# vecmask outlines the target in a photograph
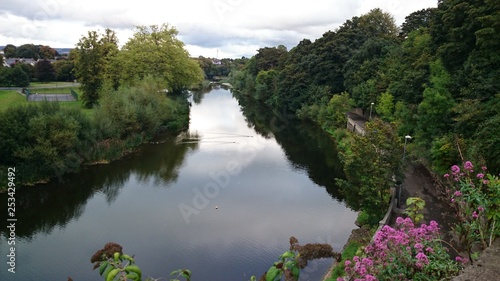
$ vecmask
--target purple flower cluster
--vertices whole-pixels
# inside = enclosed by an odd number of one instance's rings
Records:
[[[475,173],[473,164],[470,160],[463,163],[463,170],[457,165],[451,166],[451,174],[445,174],[444,177],[449,183],[445,190],[452,207],[455,209],[455,216],[458,222],[452,228],[460,238],[460,242],[470,254],[475,243],[481,243],[483,248],[487,247],[487,238],[499,230],[492,221],[496,218],[500,217],[500,209],[497,202],[500,200],[500,180],[498,177],[486,172],[488,170],[486,166],[481,166],[481,171]]]
[[[423,224],[418,227],[416,227],[410,218],[397,217],[396,221],[397,227],[393,228],[387,225],[377,232],[372,243],[364,248],[364,257],[355,256],[351,261],[346,261],[344,266],[350,280],[357,280],[361,281],[385,279],[396,271],[400,273],[401,280],[412,276],[418,271],[428,273],[431,260],[436,260],[443,257],[436,258],[444,252],[436,249],[442,247],[438,241],[439,235],[439,226],[435,221],[431,221],[429,225]]]

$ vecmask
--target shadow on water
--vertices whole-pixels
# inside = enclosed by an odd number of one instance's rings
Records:
[[[97,165],[85,167],[80,173],[68,175],[47,184],[39,184],[32,187],[18,187],[15,194],[16,204],[16,216],[24,219],[16,225],[16,235],[21,238],[30,238],[39,233],[49,233],[56,227],[63,227],[71,221],[81,216],[88,200],[97,194],[101,194],[110,205],[115,200],[124,184],[129,178],[132,173],[140,183],[152,180],[161,181],[164,185],[177,180],[179,170],[188,152],[197,148],[198,143],[175,145],[175,137],[163,135],[157,138],[149,144],[143,145],[140,150],[108,165]],[[6,204],[0,204],[0,220],[7,221],[7,216]],[[7,202],[7,194],[0,194],[0,202]],[[7,237],[8,229],[0,229],[1,235]],[[139,153],[144,157],[133,157]]]
[[[297,169],[306,171],[310,179],[320,186],[324,186],[330,195],[335,199],[340,201],[342,199],[334,180],[336,178],[344,178],[342,165],[339,160],[335,142],[320,128],[315,124],[296,119],[293,114],[277,114],[271,110],[264,104],[233,92],[239,103],[248,126],[252,128],[259,134],[266,138],[274,137],[279,145],[282,147],[288,159]]]

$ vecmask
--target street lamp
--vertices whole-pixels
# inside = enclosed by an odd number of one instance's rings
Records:
[[[408,140],[411,139],[412,139],[412,137],[408,135],[406,135],[405,138],[404,146],[403,161],[405,160],[406,146]]]
[[[370,113],[369,118],[371,121],[372,113],[372,108],[374,104],[373,101],[370,106]]]
[[[404,164],[405,157],[406,151],[406,145],[408,140],[412,138],[410,135],[407,135],[405,136],[404,149],[402,161],[403,166]],[[402,187],[402,182],[399,186],[398,201],[398,209],[400,206]]]

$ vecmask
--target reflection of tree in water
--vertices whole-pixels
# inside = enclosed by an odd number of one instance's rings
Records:
[[[317,125],[310,123],[296,120],[292,114],[281,114],[273,113],[268,107],[263,104],[236,94],[249,128],[253,128],[259,134],[266,138],[274,137],[283,149],[287,157],[294,166],[298,169],[307,171],[308,175],[312,181],[321,186],[324,186],[332,197],[336,199],[340,199],[338,188],[335,182],[335,178],[344,178],[342,166],[338,158],[336,145],[333,140],[324,133]]]
[[[212,82],[206,87],[195,90],[189,92],[191,93],[192,99],[195,104],[199,104],[202,102],[204,95],[210,92],[215,89],[228,89],[228,86],[217,83]]]
[[[176,145],[173,137],[163,137],[151,144],[142,146],[140,151],[108,165],[89,166],[79,173],[66,176],[47,184],[42,184],[31,187],[17,188],[16,193],[16,217],[23,221],[16,224],[16,236],[24,238],[29,238],[38,233],[50,233],[55,226],[63,227],[72,220],[76,219],[81,216],[88,200],[96,194],[102,194],[110,205],[116,199],[125,183],[129,180],[131,174],[136,174],[139,181],[144,182],[153,179],[158,185],[173,182],[178,178],[178,171],[189,150],[196,149],[197,144],[190,144]],[[7,204],[0,204],[0,219],[5,222],[7,218]],[[0,234],[8,237],[8,228],[0,228]],[[7,194],[0,194],[0,202],[7,202]]]

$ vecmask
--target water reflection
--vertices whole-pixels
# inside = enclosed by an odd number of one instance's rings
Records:
[[[330,243],[337,251],[343,246],[352,228],[356,214],[337,201],[338,197],[332,179],[338,176],[338,163],[334,145],[322,132],[307,124],[274,116],[258,105],[240,100],[240,104],[223,88],[198,97],[201,101],[192,105],[190,130],[176,137],[161,136],[124,159],[107,165],[88,167],[79,174],[63,177],[63,181],[18,190],[16,198],[19,227],[16,231],[19,240],[19,273],[7,280],[36,280],[39,275],[48,280],[63,280],[70,276],[75,280],[98,280],[98,274],[91,270],[90,258],[95,251],[111,241],[122,244],[126,253],[135,254],[139,265],[149,277],[168,277],[169,272],[178,268],[190,268],[195,274],[195,280],[248,280],[250,275],[260,275],[289,247],[288,238],[293,235],[303,243]],[[328,262],[321,266],[309,268],[305,280],[319,279]],[[5,229],[1,229],[0,252],[6,252]],[[0,204],[0,219],[6,220],[5,204]],[[180,210],[187,205],[192,212],[187,215]],[[0,271],[0,280],[6,280],[5,271]],[[6,203],[6,195],[2,194],[0,200]]]
[[[175,145],[175,137],[164,136],[154,139],[150,144],[142,146],[139,151],[111,164],[86,167],[81,173],[66,176],[57,181],[46,184],[42,184],[31,187],[18,188],[16,194],[16,215],[23,220],[16,226],[16,236],[23,238],[29,238],[38,233],[50,233],[55,226],[64,227],[67,223],[80,217],[88,200],[97,193],[102,194],[109,206],[116,199],[124,185],[129,179],[131,173],[135,174],[137,180],[141,182],[153,181],[156,186],[167,186],[168,183],[176,181],[181,167],[186,155],[192,150],[199,146],[195,143],[179,146]],[[0,204],[0,220],[7,221],[7,216],[6,204]],[[0,202],[6,202],[7,194],[0,194]],[[7,238],[7,229],[1,228],[0,233]],[[145,157],[136,157],[139,153]]]
[[[342,199],[335,182],[334,178],[343,178],[344,176],[341,164],[338,158],[337,149],[334,142],[317,125],[306,122],[301,122],[295,118],[292,114],[279,113],[273,112],[263,104],[247,98],[244,96],[233,93],[237,98],[249,127],[252,127],[259,134],[267,138],[274,137],[283,149],[287,157],[296,168],[305,170],[311,179],[317,184],[325,187],[332,197],[339,200]]]

